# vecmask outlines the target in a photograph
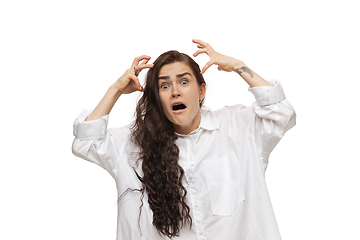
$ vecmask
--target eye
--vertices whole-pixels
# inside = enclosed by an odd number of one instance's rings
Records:
[[[163,84],[159,87],[162,89],[166,89],[170,86],[167,84]]]
[[[184,79],[181,81],[181,84],[187,84],[188,82],[188,80]]]

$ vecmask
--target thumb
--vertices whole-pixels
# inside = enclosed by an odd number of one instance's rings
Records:
[[[207,69],[212,65],[214,64],[214,61],[212,60],[207,63],[206,64],[203,68],[201,72],[201,74],[204,74]]]

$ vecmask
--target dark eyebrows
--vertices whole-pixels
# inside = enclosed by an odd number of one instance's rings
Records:
[[[177,78],[180,78],[188,74],[189,75],[191,76],[191,74],[187,72],[184,73],[176,75]],[[166,80],[170,78],[169,76],[161,76],[160,75],[159,80],[162,79]]]
[[[177,75],[177,78],[181,78],[186,75],[190,75],[191,77],[191,74],[187,72],[180,74]]]

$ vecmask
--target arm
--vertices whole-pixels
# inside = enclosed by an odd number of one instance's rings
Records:
[[[253,71],[242,62],[240,61],[239,63],[235,65],[235,69],[238,74],[248,83],[250,87],[271,86],[272,86],[270,83],[263,79],[263,78]]]
[[[285,132],[291,128],[296,124],[296,115],[294,109],[285,97],[281,84],[274,82],[271,84],[258,75],[249,68],[240,60],[220,54],[213,50],[209,44],[199,40],[193,40],[193,42],[198,44],[199,49],[194,55],[195,57],[200,54],[205,53],[210,57],[210,61],[206,64],[202,70],[202,74],[213,64],[218,65],[219,70],[230,72],[236,72],[252,87],[248,90],[253,93],[256,99],[252,107],[244,108],[240,108],[237,106],[230,107],[229,110],[233,115],[229,119],[234,122],[234,126],[239,123],[247,129],[250,136],[254,137],[259,153],[263,168],[266,169],[268,159],[269,155],[276,145],[280,140]],[[236,139],[241,139],[236,131],[230,133]],[[270,89],[266,86],[272,86]]]
[[[143,55],[136,58],[133,62],[132,66],[109,88],[105,95],[96,107],[86,119],[85,121],[89,121],[99,119],[106,115],[108,115],[112,109],[119,97],[123,94],[128,94],[137,91],[143,91],[142,87],[137,76],[144,69],[153,67],[153,64],[147,64],[151,57],[148,56]],[[143,61],[139,64],[142,59]]]
[[[209,44],[204,42],[200,40],[193,40],[193,42],[198,44],[197,46],[201,49],[194,53],[195,57],[202,53],[206,53],[210,57],[210,61],[206,64],[202,70],[202,75],[212,64],[218,65],[218,69],[221,71],[236,72],[248,83],[250,87],[273,86],[253,71],[248,67],[241,61],[237,59],[223,55],[215,51]]]
[[[142,88],[137,77],[140,71],[145,68],[151,68],[153,64],[145,64],[149,61],[150,57],[146,56],[140,56],[134,60],[132,65],[109,89],[103,98],[97,106],[91,113],[87,110],[82,112],[74,122],[74,134],[75,138],[72,147],[72,151],[74,155],[92,162],[106,169],[115,179],[119,169],[118,165],[119,163],[113,159],[118,159],[118,153],[117,149],[123,148],[126,144],[128,135],[125,128],[114,130],[107,130],[108,119],[108,115],[119,97],[123,94],[131,93],[135,91],[142,91]],[[141,60],[144,61],[139,65],[138,65]]]

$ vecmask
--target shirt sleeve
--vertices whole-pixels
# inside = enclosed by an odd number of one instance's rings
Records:
[[[72,147],[72,151],[75,156],[79,157],[94,163],[100,166],[106,170],[116,179],[117,171],[117,165],[115,160],[117,159],[117,152],[115,146],[114,139],[111,133],[111,131],[107,130],[108,120],[108,115],[96,120],[88,121],[84,121],[91,112],[91,110],[84,110],[76,119],[73,126],[73,133],[75,137]]]
[[[254,87],[248,90],[254,94],[256,100],[252,105],[252,107],[244,108],[240,109],[241,122],[255,140],[256,146],[263,165],[264,170],[266,169],[268,162],[269,155],[284,135],[284,133],[294,126],[296,123],[296,117],[295,110],[285,96],[281,83],[274,80],[269,82],[274,86]]]

